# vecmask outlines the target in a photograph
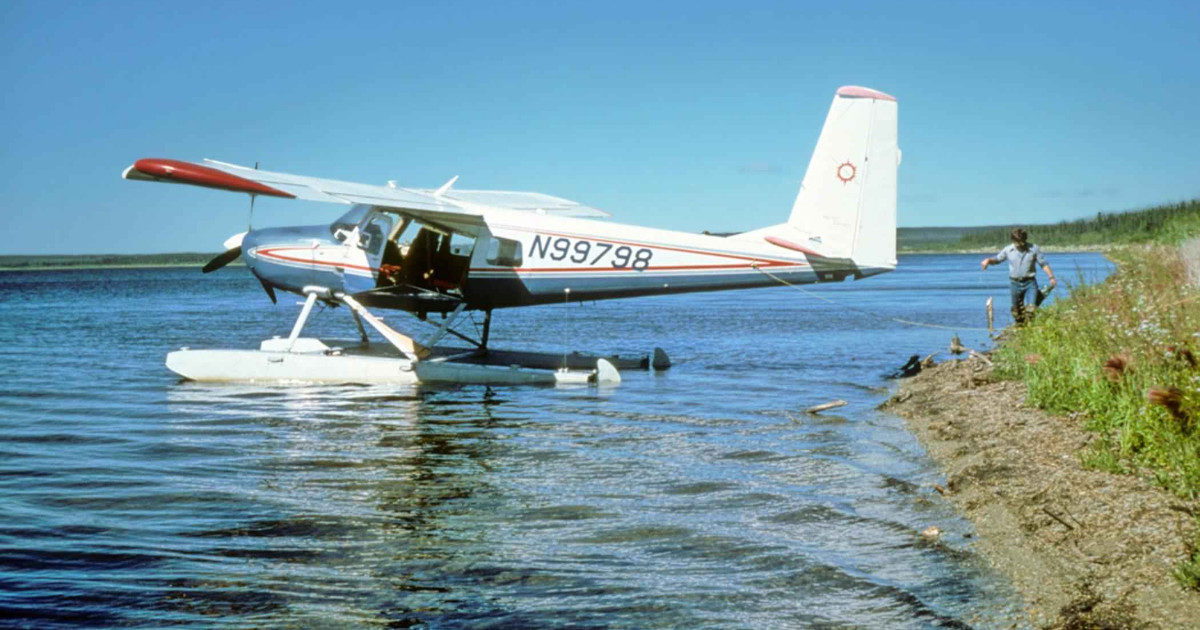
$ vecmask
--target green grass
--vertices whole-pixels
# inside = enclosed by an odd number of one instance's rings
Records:
[[[1200,367],[1200,292],[1186,282],[1184,265],[1176,248],[1159,245],[1125,247],[1109,253],[1118,264],[1118,271],[1102,285],[1075,287],[1070,298],[1041,311],[1032,325],[1016,329],[997,351],[1001,375],[1024,380],[1028,390],[1027,399],[1036,406],[1059,414],[1080,413],[1087,429],[1098,432],[1102,439],[1081,456],[1088,465],[1114,472],[1144,472],[1181,497],[1200,499]],[[1151,389],[1164,390],[1177,387],[1182,397],[1176,412],[1147,398]],[[1105,369],[1106,362],[1125,365]]]

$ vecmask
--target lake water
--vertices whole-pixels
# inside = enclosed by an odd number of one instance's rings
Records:
[[[998,326],[1009,323],[1005,272],[980,273],[977,256],[902,256],[899,271],[864,281],[807,288],[832,304],[785,287],[496,312],[492,347],[645,351],[660,344],[677,364],[665,373],[628,372],[617,389],[212,386],[180,382],[162,366],[165,353],[177,347],[252,347],[271,334],[286,334],[299,308],[289,296],[273,307],[242,267],[204,276],[194,269],[0,272],[0,620],[42,628],[79,625],[353,627],[614,627],[618,628],[837,627],[1006,627],[1019,617],[1015,594],[971,551],[970,526],[928,489],[939,474],[899,419],[875,409],[890,393],[883,375],[918,354],[947,348],[952,331],[902,325],[883,316],[961,327],[966,346],[987,348],[983,302],[994,295]],[[1103,277],[1109,265],[1095,253],[1051,256],[1060,277]],[[316,315],[309,332],[353,337],[353,322],[344,308]],[[834,413],[806,417],[800,409],[838,397],[850,404]],[[923,543],[917,533],[932,524],[946,531],[937,544]]]

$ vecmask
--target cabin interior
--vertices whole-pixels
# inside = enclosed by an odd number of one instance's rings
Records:
[[[331,229],[335,235],[339,233],[348,234],[354,227],[358,228],[358,246],[366,252],[371,259],[378,261],[379,272],[376,287],[402,287],[444,293],[460,293],[466,278],[476,240],[474,236],[395,213],[363,206],[357,206],[332,225]]]

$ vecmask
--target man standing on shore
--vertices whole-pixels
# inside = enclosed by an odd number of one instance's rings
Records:
[[[1028,313],[1025,308],[1026,296],[1030,299],[1030,312],[1035,309],[1057,284],[1055,277],[1038,246],[1029,242],[1026,230],[1018,228],[1009,233],[1013,242],[998,253],[995,257],[985,258],[981,263],[981,269],[985,270],[991,265],[1008,261],[1013,317],[1015,324],[1024,324],[1028,318]],[[1037,267],[1041,267],[1048,277],[1049,285],[1044,294],[1036,283]]]

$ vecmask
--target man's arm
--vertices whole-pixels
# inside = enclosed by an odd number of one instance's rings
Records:
[[[1036,252],[1035,263],[1039,265],[1048,277],[1051,286],[1057,286],[1057,281],[1051,268],[1045,259],[1039,247]]]
[[[981,262],[981,269],[986,270],[989,265],[1002,263],[1006,257],[1007,247],[999,252],[996,256],[983,259]]]
[[[1043,261],[1042,268],[1046,274],[1049,280],[1051,286],[1057,286],[1057,281],[1050,266]]]

